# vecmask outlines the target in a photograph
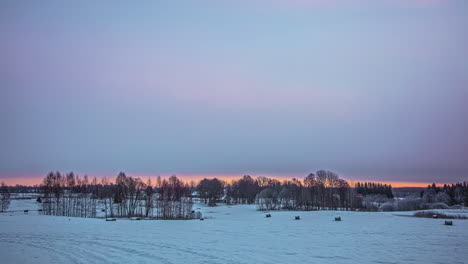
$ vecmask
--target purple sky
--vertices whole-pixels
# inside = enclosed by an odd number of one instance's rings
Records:
[[[90,174],[111,174],[123,170],[137,174],[236,175],[249,174],[302,176],[318,169],[330,169],[347,178],[389,181],[421,181],[452,182],[468,179],[468,2],[463,0],[246,0],[124,1],[38,1],[2,0],[0,6],[0,178],[18,175],[42,175],[51,170],[86,172]]]

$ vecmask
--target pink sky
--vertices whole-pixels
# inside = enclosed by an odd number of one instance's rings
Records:
[[[143,1],[139,3],[83,0],[70,3],[51,1],[39,4],[29,4],[24,1],[0,1],[0,127],[0,173],[6,181],[28,182],[33,174],[39,179],[50,170],[116,174],[116,170],[128,171],[130,175],[145,175],[153,173],[185,175],[224,175],[241,176],[246,172],[257,175],[305,176],[307,172],[322,169],[334,171],[344,178],[402,182],[454,182],[468,180],[467,98],[468,46],[468,7],[465,0],[259,0]]]

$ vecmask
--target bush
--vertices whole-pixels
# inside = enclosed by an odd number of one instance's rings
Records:
[[[432,218],[451,219],[468,219],[468,216],[460,215],[448,215],[443,213],[432,211],[418,211],[413,214],[413,216],[417,217]]]
[[[447,204],[440,202],[439,203],[435,203],[429,204],[429,209],[449,209],[449,206]]]
[[[393,202],[388,202],[383,204],[379,207],[380,212],[381,211],[395,211],[395,206]]]
[[[195,219],[203,219],[202,214],[200,211],[196,211],[198,212],[195,212]]]
[[[379,208],[380,211],[413,211],[417,210],[436,209],[449,209],[449,206],[445,203],[440,202],[438,203],[423,203],[423,200],[418,198],[405,198],[407,199],[398,200],[394,202],[389,202],[382,204]]]

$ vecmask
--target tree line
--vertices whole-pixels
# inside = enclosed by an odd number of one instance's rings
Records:
[[[43,210],[43,214],[61,216],[84,217],[96,217],[99,208],[107,217],[143,217],[159,219],[190,219],[195,217],[195,213],[192,209],[193,202],[191,198],[189,186],[173,175],[168,180],[158,177],[154,186],[150,180],[145,184],[140,178],[130,177],[120,172],[113,183],[105,178],[100,179],[94,178],[90,181],[86,175],[82,178],[72,172],[63,175],[59,172],[50,172],[44,179],[41,187]]]
[[[450,206],[455,205],[463,204],[468,207],[468,182],[463,182],[461,183],[449,184],[445,184],[441,187],[436,186],[436,184],[428,185],[426,189],[421,193],[421,197],[425,202],[430,203],[444,203]]]
[[[264,177],[253,178],[247,174],[240,179],[227,182],[217,179],[204,179],[198,182],[185,183],[175,176],[165,179],[158,177],[154,183],[149,180],[145,182],[139,178],[130,177],[121,171],[113,182],[105,178],[100,179],[94,178],[90,180],[87,176],[81,177],[71,172],[63,175],[59,172],[51,172],[44,178],[40,188],[42,195],[43,213],[49,215],[85,217],[97,217],[97,211],[102,210],[106,217],[131,217],[138,216],[159,219],[188,219],[196,217],[193,208],[193,198],[199,198],[204,203],[214,206],[218,202],[224,202],[228,204],[256,204],[258,210],[349,210],[364,208],[361,197],[357,195],[360,184],[354,188],[332,171],[320,170],[315,173],[311,173],[303,179],[280,180]],[[391,191],[391,186],[382,186],[371,183],[364,183],[365,190],[370,193],[377,193],[382,189],[384,193]]]
[[[10,205],[11,193],[31,193],[40,192],[42,198],[38,198],[38,202],[42,202],[42,213],[49,215],[83,217],[97,217],[99,212],[106,217],[132,217],[137,216],[158,219],[189,219],[200,217],[200,214],[193,211],[193,199],[197,198],[208,205],[213,206],[220,202],[228,204],[256,204],[258,210],[343,210],[396,211],[431,209],[445,209],[449,206],[468,206],[468,186],[466,182],[440,186],[430,185],[421,193],[420,198],[393,199],[392,186],[373,182],[358,182],[353,186],[333,172],[320,170],[301,179],[280,180],[264,177],[253,177],[246,175],[237,180],[225,181],[218,179],[203,179],[197,183],[192,180],[188,185],[173,175],[168,179],[156,178],[155,182],[144,182],[139,178],[130,177],[121,172],[117,176],[114,181],[103,178],[90,180],[87,176],[81,177],[72,172],[65,174],[58,172],[49,172],[40,186],[6,186],[3,182],[0,187],[0,212],[6,211]]]
[[[285,181],[280,184],[274,182],[266,185],[258,194],[256,198],[256,205],[259,210],[279,210],[283,209],[292,210],[350,210],[360,208],[361,204],[357,196],[354,188],[351,188],[347,181],[340,179],[338,175],[330,171],[320,170],[315,173],[311,173],[302,180],[294,179]]]
[[[446,184],[443,186],[438,186],[434,183],[420,192],[420,196],[415,197],[413,196],[407,197],[403,199],[390,199],[381,195],[369,195],[363,199],[364,206],[370,210],[389,211],[410,211],[417,210],[440,209],[447,209],[451,208],[458,209],[463,208],[463,204],[468,207],[468,187],[466,182],[461,183],[451,184]]]
[[[384,195],[388,198],[394,198],[394,197],[391,185],[384,184],[371,182],[357,182],[355,186],[356,188],[356,192],[365,196],[366,195]]]
[[[362,204],[359,197],[357,197],[355,188],[350,186],[347,181],[340,179],[338,175],[330,171],[320,170],[315,173],[310,174],[302,180],[294,178],[290,180],[279,181],[275,179],[264,177],[260,177],[254,178],[248,175],[243,176],[240,180],[233,180],[230,184],[216,179],[204,179],[197,185],[196,189],[200,197],[205,203],[213,205],[222,197],[222,200],[228,204],[256,204],[259,210],[279,210],[283,209],[292,210],[322,210],[326,209],[334,210],[339,209],[348,210],[362,208]]]
[[[194,198],[211,206],[221,202],[228,204],[255,204],[258,210],[357,210],[384,211],[429,209],[463,204],[468,205],[468,188],[466,182],[442,186],[430,185],[421,194],[421,198],[393,199],[392,185],[369,182],[358,182],[353,186],[332,171],[320,170],[301,179],[292,178],[281,181],[273,178],[244,176],[238,180],[224,181],[216,178],[186,183],[174,176],[166,180],[158,176],[154,182],[150,180],[145,182],[139,178],[130,177],[121,172],[114,180],[81,177],[71,172],[63,175],[59,172],[49,172],[38,189],[42,194],[43,213],[50,215],[88,217],[96,217],[103,214],[107,217],[132,217],[137,216],[158,219],[191,219],[199,215],[192,210]],[[2,210],[8,207],[10,194],[7,186],[2,186],[0,192]]]

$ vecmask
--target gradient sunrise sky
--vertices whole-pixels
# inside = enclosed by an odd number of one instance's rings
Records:
[[[59,1],[1,0],[0,5],[0,179],[9,183],[38,181],[49,171],[73,171],[92,176],[115,175],[121,170],[133,175],[177,175],[185,177],[216,176],[233,177],[245,174],[281,177],[302,177],[318,169],[333,170],[345,179],[419,183],[468,181],[468,0],[281,0]]]

